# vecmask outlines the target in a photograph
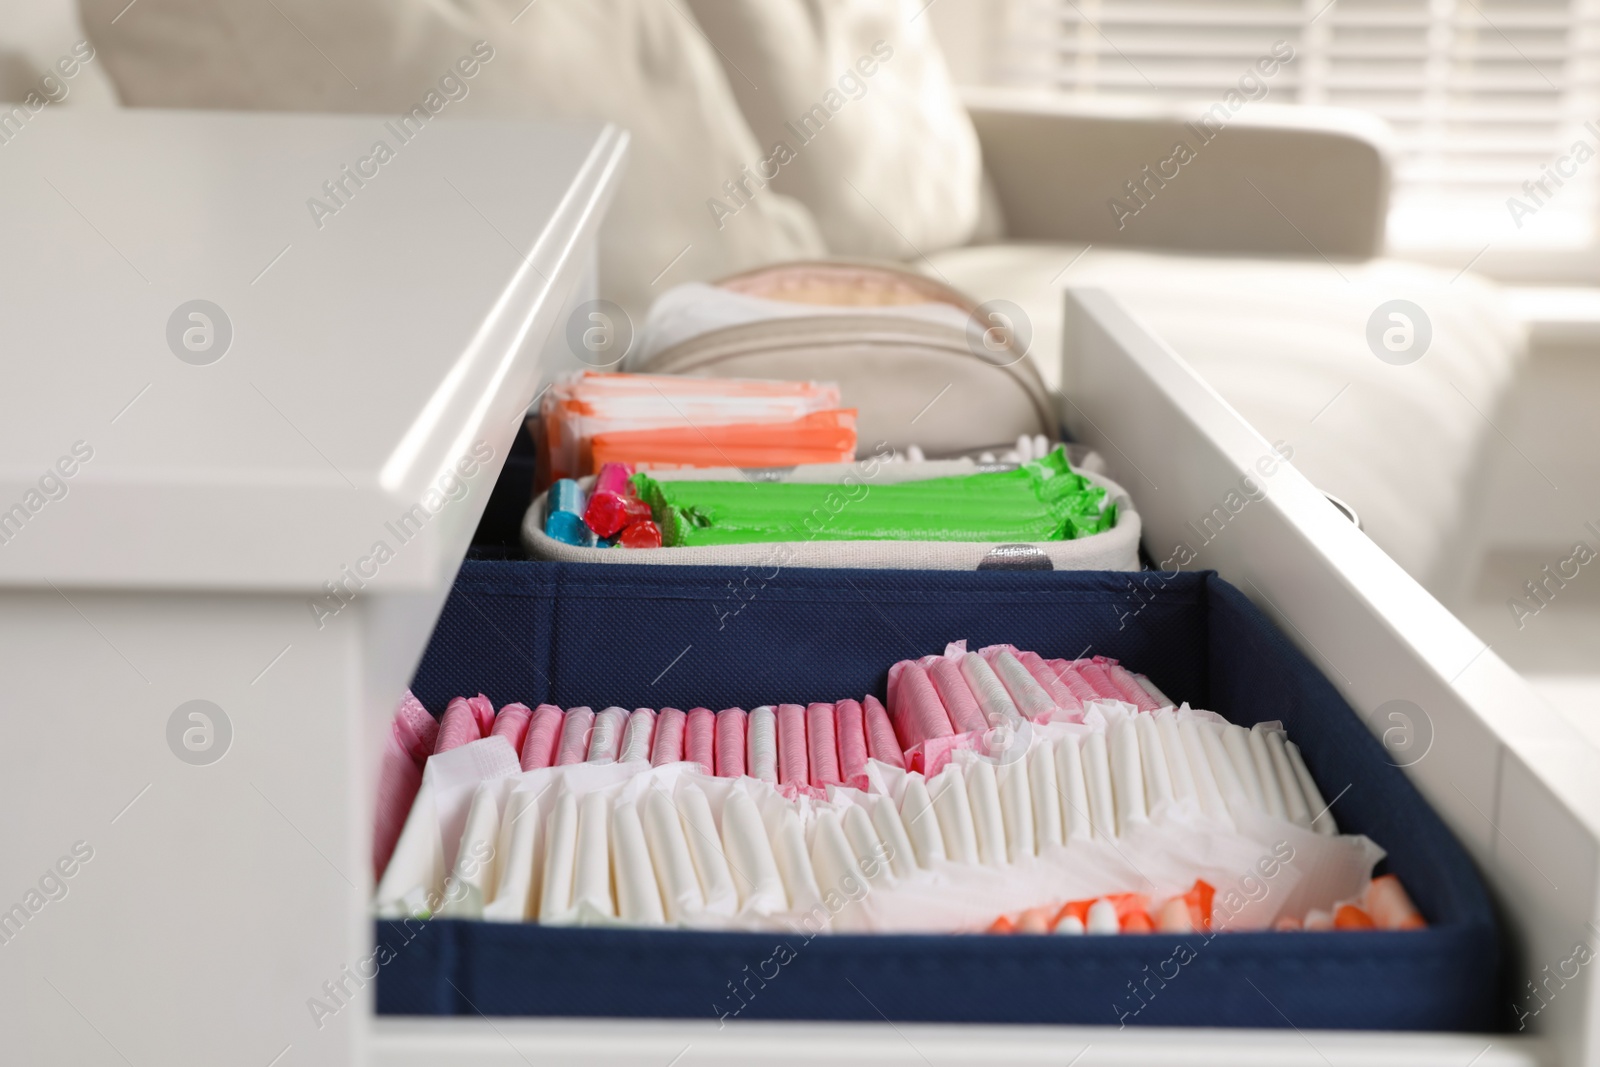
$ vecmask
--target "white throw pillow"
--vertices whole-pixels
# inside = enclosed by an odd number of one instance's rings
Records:
[[[1107,289],[1163,339],[1269,441],[1284,441],[1293,449],[1292,461],[1314,484],[1353,505],[1372,539],[1424,585],[1443,594],[1455,587],[1486,501],[1474,472],[1494,431],[1490,423],[1526,352],[1523,330],[1494,288],[1475,276],[1384,258],[1333,266],[1322,260],[1205,256],[1039,243],[959,249],[933,257],[935,276],[982,299],[1002,297],[1016,301],[1031,318],[1031,351],[1046,382],[1071,394],[1073,382],[1061,380],[1065,286]],[[1422,358],[1410,365],[1394,366],[1375,356],[1365,334],[1374,309],[1394,298],[1412,299],[1431,317],[1431,344]],[[1172,547],[1158,544],[1160,562]],[[1134,496],[1152,487],[1132,484]]]
[[[723,60],[731,88],[764,151],[757,178],[770,178],[770,190],[793,196],[810,208],[831,251],[837,255],[908,259],[968,242],[980,217],[981,155],[974,128],[960,101],[925,13],[926,0],[687,0]],[[739,209],[740,197],[723,196],[727,208]],[[757,190],[753,202],[770,193]]]
[[[400,113],[409,109],[482,40],[493,52],[442,117],[600,119],[627,127],[633,136],[628,167],[601,241],[601,290],[641,319],[653,295],[680,281],[716,277],[761,263],[822,254],[824,245],[803,205],[769,192],[730,220],[713,218],[706,203],[760,155],[712,50],[684,8],[655,0],[458,0],[452,4],[418,0],[273,0],[142,0],[124,12],[127,0],[81,0],[86,25],[126,104],[140,106]]]

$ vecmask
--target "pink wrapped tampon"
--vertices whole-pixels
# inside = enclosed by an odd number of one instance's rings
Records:
[[[1122,694],[1122,699],[1138,707],[1140,711],[1152,712],[1161,707],[1144,688],[1133,674],[1114,661],[1107,661],[1100,665],[1111,682]]]
[[[483,738],[483,732],[474,709],[466,698],[456,697],[449,702],[438,733],[434,754],[439,754]]]
[[[983,657],[988,662],[1018,710],[1024,717],[1036,721],[1048,718],[1055,710],[1055,702],[1017,658],[1010,647],[1001,646],[983,650]]]
[[[511,745],[514,751],[520,753],[530,721],[532,713],[528,707],[520,703],[510,703],[501,708],[495,719],[489,736],[503,736]]]
[[[1059,710],[1070,712],[1082,711],[1082,701],[1061,678],[1037,653],[1030,651],[1022,651],[1017,654],[1017,659],[1048,694]]]
[[[655,713],[653,709],[645,708],[637,708],[629,716],[624,730],[622,744],[619,756],[621,762],[649,760],[655,727]]]
[[[1134,676],[1141,686],[1157,704],[1158,708],[1174,707],[1174,702],[1158,688],[1148,676],[1136,673]]]
[[[705,707],[696,707],[687,712],[684,747],[686,760],[699,764],[703,773],[711,775],[714,769],[715,723],[715,714]]]
[[[715,774],[721,777],[742,777],[745,773],[747,714],[745,710],[735,707],[722,710],[716,713],[715,762]]]
[[[1047,665],[1057,673],[1059,679],[1079,700],[1081,705],[1097,699],[1099,695],[1091,684],[1079,674],[1074,663],[1066,660],[1047,660]]]
[[[544,768],[554,765],[565,716],[559,707],[548,704],[540,704],[533,712],[521,751],[521,769],[525,771]]]
[[[812,703],[805,709],[805,720],[811,785],[820,787],[832,784],[842,784],[836,740],[834,706],[826,703]]]
[[[987,729],[987,724],[977,701],[962,675],[957,661],[940,656],[928,669],[928,676],[956,732],[963,733]]]
[[[1086,659],[1075,661],[1072,665],[1079,675],[1090,685],[1098,699],[1125,700],[1121,691],[1110,678],[1100,662]]]
[[[903,662],[902,670],[889,712],[898,738],[903,748],[909,749],[928,739],[953,735],[955,731],[949,716],[925,670],[917,662]]]
[[[565,715],[556,758],[556,766],[563,766],[586,762],[590,738],[595,716],[591,708],[585,706],[568,709]]]
[[[662,708],[658,714],[651,758],[652,767],[683,761],[684,757],[684,749],[685,713],[677,708]]]
[[[839,701],[835,706],[836,737],[839,754],[841,778],[845,784],[853,784],[865,773],[868,756],[864,710],[859,702],[847,699]]]
[[[398,705],[385,746],[380,769],[373,844],[374,876],[380,878],[390,858],[421,784],[424,763],[436,747],[439,724],[408,690]]]
[[[436,749],[440,724],[408,689],[397,706],[393,725],[396,738],[401,747],[412,756],[420,767]]]
[[[495,709],[491,701],[484,694],[480,693],[474,697],[467,698],[467,704],[472,711],[478,726],[480,738],[489,736],[495,720]]]
[[[900,769],[905,768],[903,751],[900,747],[887,713],[880,702],[873,695],[867,695],[862,702],[865,719],[865,727],[869,756]]]
[[[779,784],[805,785],[809,783],[809,770],[806,733],[805,710],[802,706],[793,704],[780,704],[777,708],[778,772]]]

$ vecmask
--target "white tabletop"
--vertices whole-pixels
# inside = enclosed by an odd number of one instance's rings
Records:
[[[618,174],[627,136],[609,127],[437,120],[404,143],[385,117],[47,109],[0,149],[0,581],[2,585],[310,589],[336,577],[483,439],[509,440],[488,424],[533,399],[524,342],[559,304]],[[401,586],[431,581],[454,564],[418,538],[372,580]],[[206,340],[205,321],[180,315],[177,347],[169,343],[169,319],[190,300],[211,301],[231,323],[231,344],[214,363],[219,327]],[[489,473],[472,478],[469,492],[486,495],[504,454],[498,448]],[[343,180],[339,211],[313,210],[312,197],[333,208],[324,182]],[[371,155],[381,139],[393,154],[383,163]]]

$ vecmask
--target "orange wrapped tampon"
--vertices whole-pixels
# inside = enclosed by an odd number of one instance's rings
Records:
[[[1426,923],[1416,909],[1397,877],[1391,873],[1373,879],[1366,895],[1366,909],[1376,926],[1384,930],[1418,929],[1426,927]]]
[[[1052,909],[1047,906],[1042,906],[1028,909],[1019,916],[1017,922],[1017,932],[1031,934],[1045,934],[1051,932]]]
[[[1093,899],[1084,899],[1069,902],[1061,906],[1055,915],[1051,925],[1056,928],[1062,921],[1068,918],[1075,918],[1080,927],[1086,926],[1089,910],[1094,901]]]
[[[1156,926],[1159,931],[1165,933],[1190,933],[1195,929],[1186,899],[1180,896],[1171,898],[1162,905],[1156,916]]]
[[[1343,930],[1374,929],[1375,924],[1372,918],[1364,909],[1352,904],[1340,905],[1334,915],[1334,929]]]
[[[619,431],[597,434],[591,439],[592,464],[621,463],[644,469],[695,467],[784,467],[805,464],[853,462],[856,448],[856,409],[835,409],[810,413],[791,421],[678,427]]]
[[[1215,890],[1210,884],[1202,879],[1198,879],[1182,899],[1188,908],[1193,929],[1204,931],[1210,931],[1212,925],[1213,905]]]
[[[1147,911],[1141,910],[1131,911],[1120,919],[1120,928],[1122,933],[1151,933],[1155,931],[1155,925]]]

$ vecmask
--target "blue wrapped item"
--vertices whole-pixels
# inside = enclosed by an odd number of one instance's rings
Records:
[[[547,513],[544,532],[547,536],[566,544],[582,547],[595,547],[596,537],[583,521],[583,515],[587,501],[585,493],[575,480],[569,479],[560,479],[553,484],[547,496]]]
[[[1338,691],[1252,602],[1213,573],[857,570],[468,561],[462,568],[410,688],[436,714],[459,693],[484,691],[493,701],[577,705],[599,698],[625,706],[753,707],[779,698],[800,702],[884,691],[887,665],[964,637],[972,648],[1006,641],[1050,657],[1077,658],[1087,648],[1148,674],[1163,691],[1246,725],[1280,719],[1299,745],[1343,832],[1366,833],[1389,852],[1379,871],[1397,874],[1430,926],[1413,931],[1233,932],[1216,935],[1135,934],[1095,937],[886,934],[804,934],[550,926],[446,919],[375,923],[375,941],[393,954],[376,979],[379,1014],[481,1016],[598,1016],[646,1012],[653,1017],[1047,1024],[1483,1031],[1503,1028],[1499,932],[1485,887],[1466,852]],[[747,1003],[730,995],[730,979],[760,973],[767,984]],[[1136,576],[1149,592],[1138,602],[1129,593]]]
[[[569,512],[581,517],[584,513],[587,503],[587,495],[574,479],[559,479],[551,487],[547,496],[548,510],[552,514],[559,511]]]
[[[545,532],[547,536],[566,544],[583,547],[596,547],[596,537],[584,523],[580,516],[568,511],[551,511],[546,521]]]

